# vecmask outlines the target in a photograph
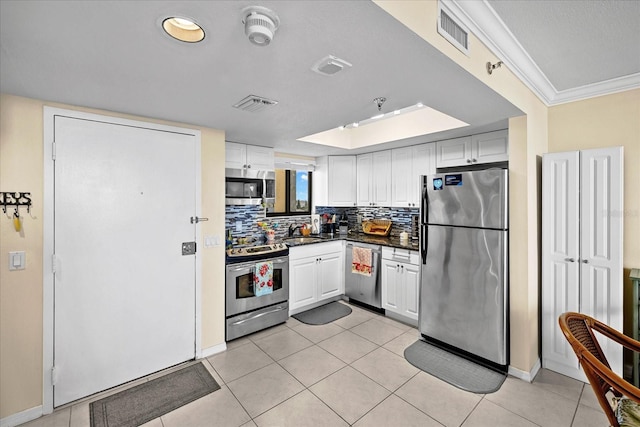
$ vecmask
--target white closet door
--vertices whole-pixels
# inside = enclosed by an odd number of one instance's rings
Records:
[[[623,330],[623,259],[622,255],[623,235],[623,174],[622,147],[601,149],[585,150],[580,152],[581,158],[581,249],[580,253],[581,277],[581,312],[597,319],[619,331]],[[600,343],[613,370],[622,376],[622,346],[603,338]]]
[[[586,380],[584,374],[578,370],[578,360],[559,327],[558,318],[561,313],[568,311],[580,312],[579,274],[579,152],[550,153],[543,156],[543,171],[542,242],[543,246],[542,272],[543,276],[542,293],[542,354],[544,367],[570,376]]]
[[[190,135],[111,123],[55,116],[56,157],[55,162],[55,250],[56,256],[54,326],[54,360],[57,379],[54,385],[54,407],[151,373],[195,357],[195,257],[182,255],[181,242],[195,241],[195,226],[189,223],[196,210],[196,137]]]

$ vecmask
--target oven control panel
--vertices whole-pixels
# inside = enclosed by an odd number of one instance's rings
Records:
[[[275,243],[275,244],[251,246],[247,247],[233,248],[226,250],[227,259],[231,259],[236,257],[245,259],[248,257],[257,259],[279,254],[284,251],[288,252],[288,246],[283,243]]]

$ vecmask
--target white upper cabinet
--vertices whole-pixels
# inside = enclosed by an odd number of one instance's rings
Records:
[[[502,130],[472,136],[472,163],[487,163],[508,161],[508,130]]]
[[[486,163],[508,161],[508,130],[502,130],[448,140],[440,141],[436,142],[437,156],[436,167],[452,167]]]
[[[230,142],[226,142],[225,147],[225,167],[232,169],[248,169],[265,171],[274,171],[274,152],[272,148],[259,146],[248,145]]]
[[[357,156],[357,206],[391,206],[391,150],[382,151],[364,154]]]
[[[356,206],[356,156],[330,156],[328,159],[328,205],[337,207]]]
[[[419,175],[425,175],[434,174],[436,169],[435,164],[435,143],[428,143],[415,146],[401,148],[392,150],[392,176],[391,180],[392,184],[392,201],[391,205],[395,207],[419,207],[420,191]]]

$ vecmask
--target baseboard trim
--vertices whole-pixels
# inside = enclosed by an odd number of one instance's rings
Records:
[[[0,427],[14,427],[27,422],[40,418],[43,414],[42,406],[39,406],[14,414],[4,418],[0,419]]]
[[[508,370],[508,374],[514,377],[531,383],[541,368],[541,362],[539,358],[536,361],[536,362],[530,371],[523,371],[512,366],[509,366]]]
[[[226,343],[225,342],[202,350],[201,354],[202,358],[210,357],[211,356],[222,352],[226,350],[227,348]]]

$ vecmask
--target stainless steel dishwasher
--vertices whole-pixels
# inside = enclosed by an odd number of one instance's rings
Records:
[[[381,246],[356,242],[347,242],[346,248],[345,269],[345,295],[351,300],[363,303],[381,310],[381,295],[380,270]],[[353,252],[353,247],[358,247],[371,249],[371,275],[369,276],[352,272]]]

